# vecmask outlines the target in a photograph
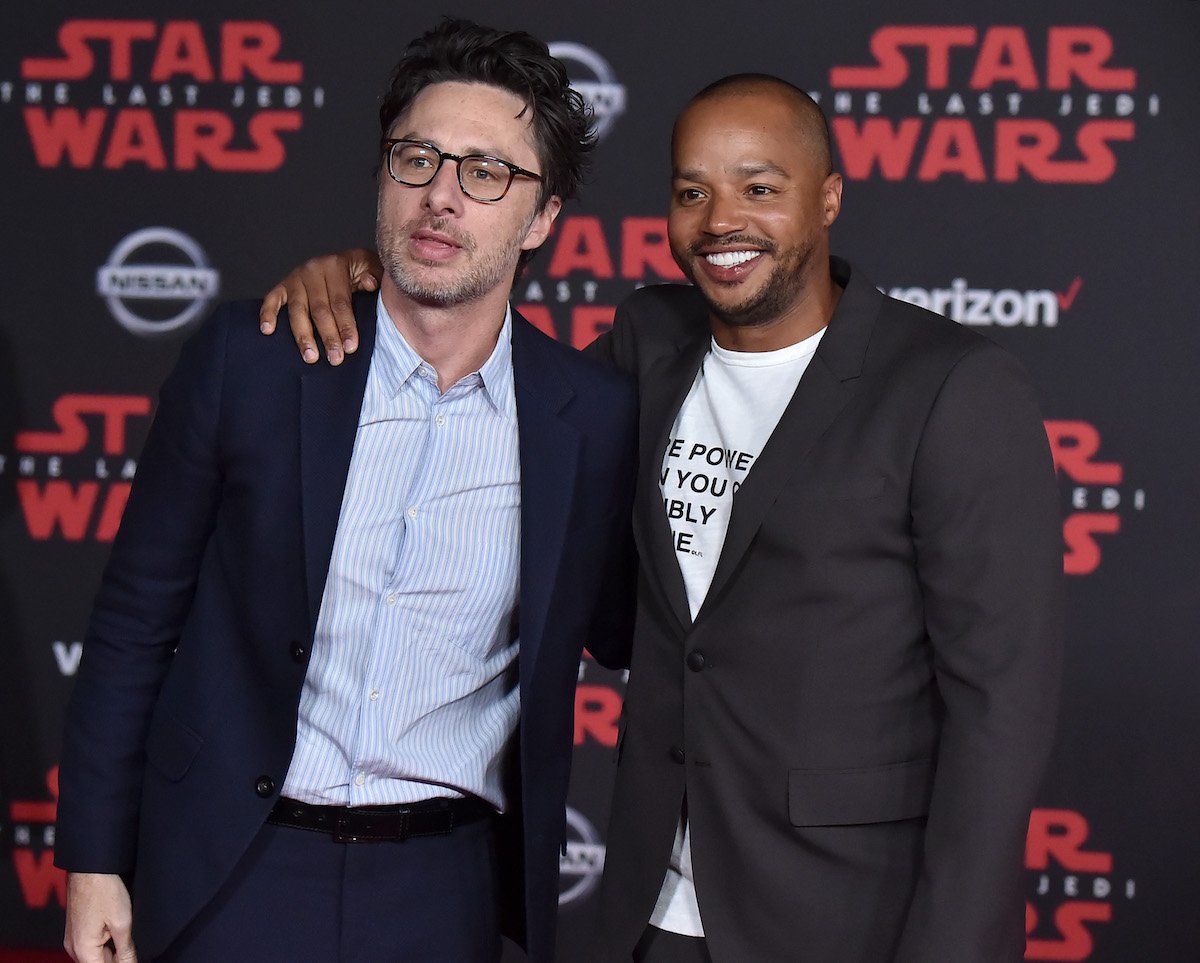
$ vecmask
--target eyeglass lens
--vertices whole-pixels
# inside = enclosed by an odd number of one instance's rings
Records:
[[[487,201],[496,200],[504,195],[513,176],[513,170],[502,161],[480,155],[467,155],[458,162],[458,180],[463,192],[473,198]],[[401,142],[394,144],[389,155],[389,172],[399,182],[412,186],[423,186],[432,181],[441,166],[442,158],[438,152],[425,145],[411,142]]]

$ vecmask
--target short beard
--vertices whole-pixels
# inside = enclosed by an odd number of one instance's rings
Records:
[[[804,288],[803,276],[812,260],[816,246],[815,241],[809,237],[798,247],[791,249],[777,261],[765,283],[757,293],[734,305],[718,305],[708,301],[710,312],[728,327],[748,327],[765,326],[776,322],[796,303]],[[775,256],[779,246],[760,238],[745,236],[735,236],[728,239],[729,246],[745,243]],[[691,250],[693,256],[701,256],[697,250]],[[702,294],[704,288],[697,286]],[[696,278],[690,277],[694,284]]]
[[[520,253],[519,238],[513,238],[502,247],[494,249],[480,256],[474,239],[457,231],[443,218],[413,220],[391,229],[380,215],[377,219],[377,249],[385,272],[397,289],[413,301],[429,307],[447,307],[474,301],[511,278],[511,265]],[[420,278],[413,268],[414,264],[435,267],[437,262],[408,259],[402,254],[408,238],[421,227],[447,234],[460,244],[470,257],[461,272],[436,283]]]

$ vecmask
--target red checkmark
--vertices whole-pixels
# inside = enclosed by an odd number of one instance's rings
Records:
[[[1056,292],[1056,296],[1060,309],[1064,311],[1070,308],[1083,285],[1083,278],[1077,276],[1072,282],[1068,289],[1065,293]]]

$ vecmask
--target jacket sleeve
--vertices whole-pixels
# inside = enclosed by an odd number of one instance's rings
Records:
[[[221,484],[218,441],[225,348],[224,325],[216,317],[185,345],[179,362],[161,390],[158,409],[138,464],[137,474],[86,631],[82,659],[67,712],[60,772],[60,793],[55,854],[56,864],[68,871],[126,873],[134,870],[139,803],[145,760],[145,742],[150,719],[192,601],[201,564],[215,522]]]
[[[614,535],[588,642],[588,649],[600,664],[611,669],[628,669],[635,611],[638,564],[632,529],[633,498],[637,473],[638,415],[636,388],[631,382],[630,395],[624,406],[611,412],[612,417],[621,419],[619,433],[622,456],[616,484],[620,492],[620,517],[624,522]],[[583,350],[585,354],[612,365],[633,376],[637,374],[636,342],[629,307],[629,298],[617,306],[612,329],[601,335]]]
[[[635,617],[638,563],[632,529],[632,492],[637,465],[631,462],[624,477],[618,484],[630,491],[618,499],[621,505],[603,571],[603,575],[587,638],[587,648],[599,663],[609,669],[626,669],[630,666],[632,637]]]
[[[1056,483],[1044,428],[1027,375],[1013,357],[987,342],[968,351],[949,372],[925,425],[914,464],[911,512],[918,575],[939,694],[944,710],[920,876],[897,958],[908,962],[1019,960],[1024,948],[1023,854],[1029,814],[1051,746],[1061,673],[1061,524]]]

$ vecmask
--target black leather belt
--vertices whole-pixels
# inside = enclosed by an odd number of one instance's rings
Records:
[[[488,803],[476,797],[458,798],[440,798],[402,805],[351,807],[309,804],[282,796],[276,803],[267,820],[270,824],[331,834],[335,842],[402,841],[409,838],[450,834],[458,826],[477,821],[492,815],[495,811]]]

